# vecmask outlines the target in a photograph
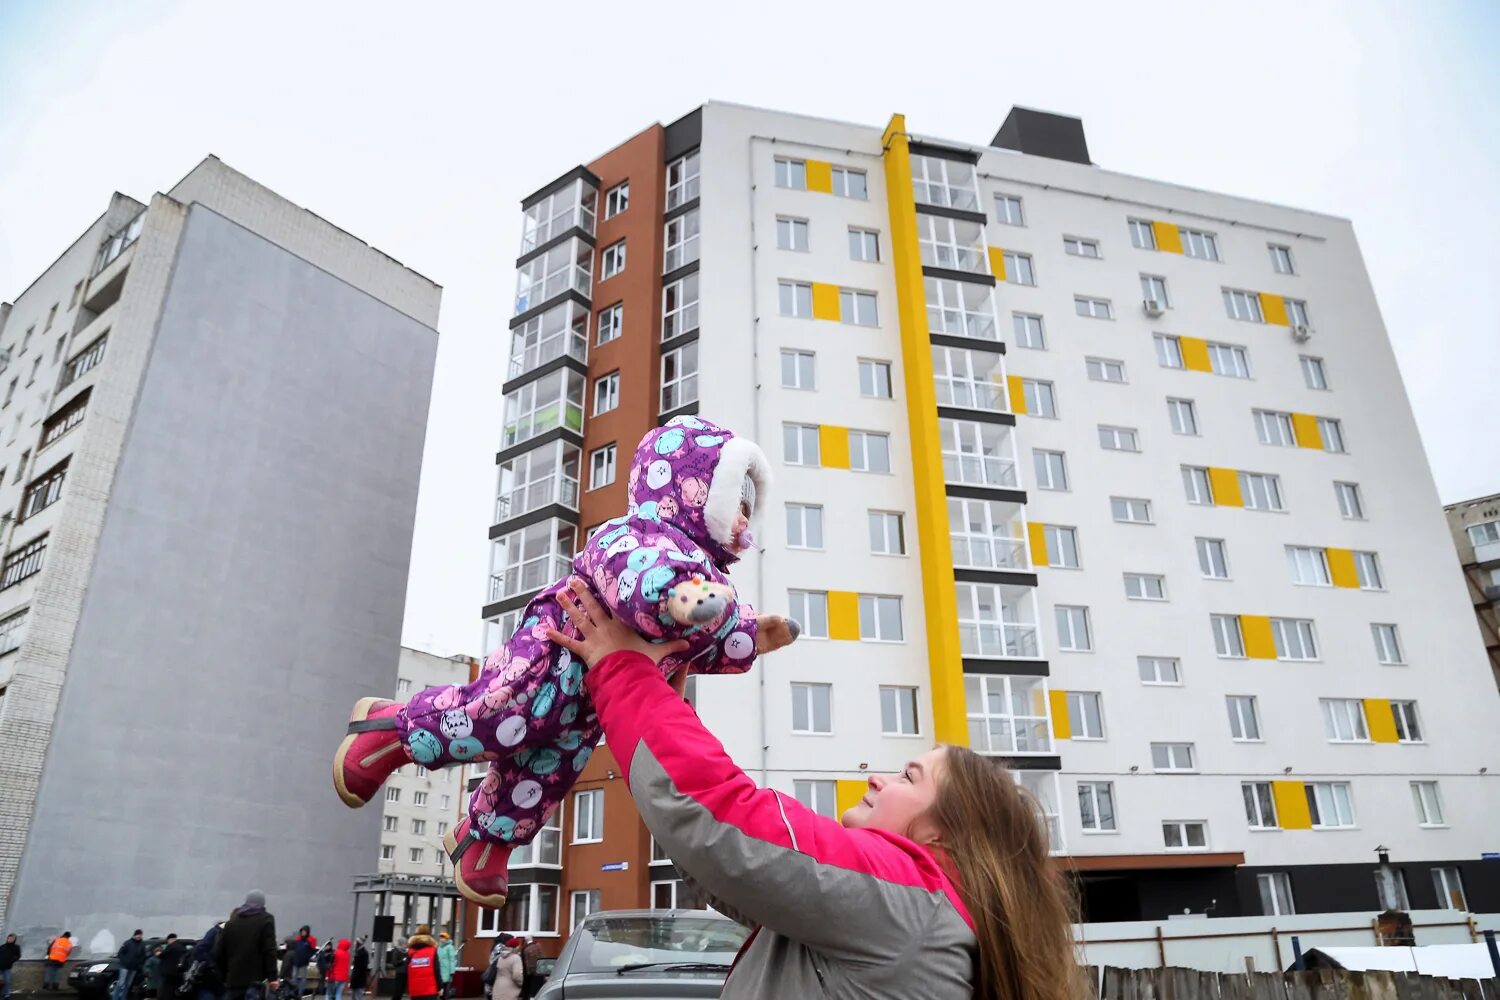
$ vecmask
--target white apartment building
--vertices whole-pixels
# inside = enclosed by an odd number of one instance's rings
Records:
[[[676,413],[697,412],[761,443],[776,467],[762,551],[733,569],[735,584],[754,606],[799,618],[804,636],[745,675],[697,682],[698,712],[749,773],[832,816],[861,795],[866,774],[893,771],[938,739],[1004,759],[1045,812],[1058,861],[1079,880],[1088,920],[1375,909],[1375,847],[1388,847],[1411,908],[1500,908],[1500,866],[1484,862],[1500,812],[1497,700],[1395,360],[1348,220],[1111,172],[1092,164],[1079,120],[1015,108],[989,145],[925,137],[899,114],[879,128],[710,102],[669,126],[656,125],[522,201],[526,215],[502,450],[485,647],[504,640],[530,593],[559,574],[587,530],[624,509],[623,470],[643,430]]]

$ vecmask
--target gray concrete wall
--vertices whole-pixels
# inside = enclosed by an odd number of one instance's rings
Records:
[[[350,875],[371,870],[379,841],[379,808],[350,813],[330,787],[330,760],[354,698],[394,689],[416,495],[436,342],[435,331],[205,208],[190,211],[88,584],[8,924],[28,939],[70,928],[85,954],[112,951],[133,928],[197,935],[255,888],[264,889],[281,931],[307,921],[330,935],[348,927]]]

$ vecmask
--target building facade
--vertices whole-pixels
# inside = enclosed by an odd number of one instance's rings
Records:
[[[197,935],[258,888],[283,921],[328,926],[347,918],[349,877],[368,870],[380,832],[375,811],[352,816],[328,790],[328,760],[354,698],[393,689],[441,292],[436,284],[210,157],[149,204],[116,194],[100,217],[0,315],[3,565],[0,580],[0,909],[27,949],[68,928],[85,956],[112,953],[133,928]]]
[[[1500,494],[1448,505],[1444,509],[1482,638],[1496,682],[1500,688]]]
[[[802,621],[803,638],[742,674],[697,681],[697,710],[747,773],[833,817],[861,796],[868,773],[893,771],[935,741],[965,744],[1008,763],[1043,811],[1059,864],[1079,880],[1088,920],[1372,909],[1376,906],[1375,845],[1388,846],[1414,907],[1500,906],[1500,866],[1481,864],[1498,804],[1493,689],[1465,622],[1469,607],[1450,572],[1435,491],[1352,228],[1346,220],[1109,172],[1092,164],[1078,120],[1016,108],[989,145],[914,136],[898,114],[883,129],[711,102],[668,126],[654,126],[526,198],[492,544],[485,649],[500,645],[532,592],[560,575],[589,531],[624,510],[626,469],[640,434],[676,413],[699,413],[762,443],[777,474],[760,551],[732,572],[742,598]],[[560,932],[572,916],[567,895],[547,893],[548,905],[506,917],[506,930]],[[564,851],[558,882],[571,894],[618,873],[571,870]],[[616,854],[649,868],[650,839],[623,829]],[[666,878],[629,902],[673,902]],[[568,834],[578,805],[570,795],[558,828]],[[539,876],[517,864],[519,886]]]

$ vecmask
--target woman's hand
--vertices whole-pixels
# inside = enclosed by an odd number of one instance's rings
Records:
[[[682,639],[661,643],[651,643],[622,621],[611,616],[590,593],[584,581],[576,576],[568,579],[568,587],[557,595],[564,612],[580,634],[574,639],[554,629],[548,631],[549,638],[570,651],[587,665],[592,666],[608,654],[623,650],[639,652],[658,664],[667,656],[688,648],[689,643]]]

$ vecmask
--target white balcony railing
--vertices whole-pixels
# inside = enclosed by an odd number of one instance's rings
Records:
[[[519,486],[501,495],[497,500],[494,523],[499,523],[512,517],[517,517],[555,502],[574,510],[578,508],[579,480],[575,477],[551,475]]]
[[[592,248],[580,239],[574,238],[556,246],[518,267],[514,314],[519,315],[571,289],[588,298],[592,289]]]
[[[1031,566],[1027,541],[1019,538],[953,533],[950,537],[955,568],[992,570],[1029,571]]]
[[[1000,412],[1009,412],[1008,394],[1003,384],[993,381],[986,381],[936,373],[934,377],[937,405]]]
[[[943,464],[946,482],[959,484],[1010,488],[1017,488],[1016,462],[1007,456],[943,451]]]
[[[490,602],[500,601],[520,594],[530,593],[567,576],[571,571],[572,560],[566,556],[549,554],[530,559],[500,572],[490,574]]]
[[[999,622],[976,622],[959,620],[959,627],[962,653],[967,656],[1001,658],[1039,658],[1041,654],[1038,631],[1036,624]]]
[[[1486,542],[1474,545],[1474,556],[1476,562],[1485,562],[1495,560],[1500,560],[1500,542]]]
[[[574,301],[569,300],[518,327],[512,334],[512,350],[508,378],[515,378],[565,355],[587,363],[587,349],[588,312]]]

